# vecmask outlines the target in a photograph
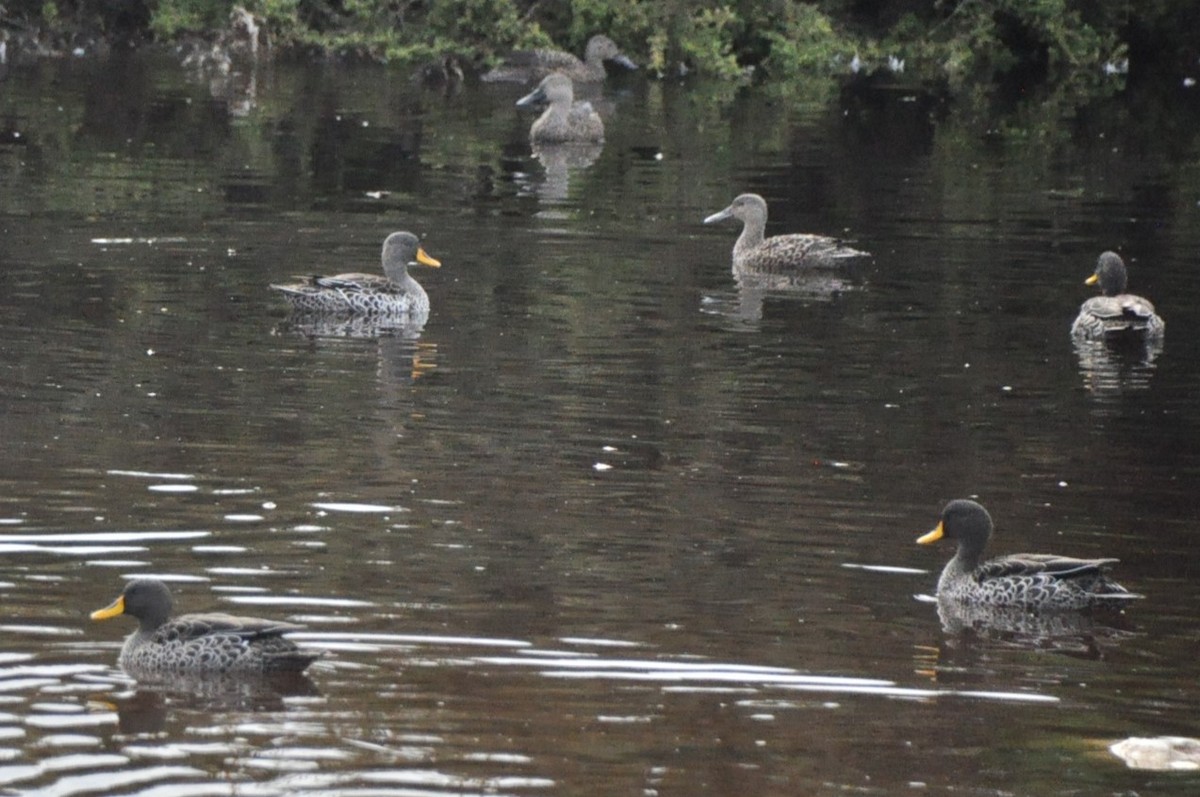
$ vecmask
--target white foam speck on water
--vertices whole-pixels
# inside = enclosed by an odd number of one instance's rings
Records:
[[[228,545],[196,545],[191,547],[192,551],[198,553],[242,553],[247,551],[248,549],[242,546]]]
[[[228,522],[246,523],[251,522],[258,522],[263,520],[266,518],[261,515],[247,513],[243,514],[238,514],[228,514],[224,516],[224,520]]]
[[[0,625],[0,631],[11,633],[15,633],[42,636],[78,636],[83,634],[82,629],[29,625]]]
[[[206,572],[219,575],[248,575],[252,576],[265,575],[279,575],[290,571],[279,570],[268,568],[230,567],[212,567],[206,568]]]
[[[232,496],[252,494],[258,492],[257,488],[218,488],[212,490],[212,495],[228,496]]]
[[[94,238],[89,242],[99,245],[131,245],[135,244],[154,245],[162,243],[168,243],[172,244],[185,243],[189,240],[184,237],[177,237],[165,236],[163,237],[130,237],[108,238]]]
[[[189,484],[156,484],[147,486],[148,491],[164,493],[185,493],[198,492],[199,486]]]
[[[310,504],[315,508],[325,511],[355,513],[379,513],[402,512],[409,511],[402,507],[385,505],[349,502],[319,502]]]
[[[368,607],[377,605],[373,602],[355,599],[290,596],[241,596],[228,598],[232,602],[240,604],[282,606],[322,606],[345,607]]]
[[[195,478],[195,474],[179,473],[164,473],[129,470],[120,470],[112,469],[104,472],[108,475],[125,476],[139,478],[149,478],[171,480],[191,480]]]
[[[640,643],[631,641],[596,638],[563,637],[558,640],[564,644],[573,645],[605,647],[622,647],[631,648],[644,646]]]
[[[0,543],[46,543],[50,542],[65,543],[110,543],[160,541],[174,541],[201,538],[210,536],[212,532],[204,531],[146,531],[144,532],[90,532],[68,533],[26,534],[8,534],[0,535]]]
[[[352,643],[385,643],[409,645],[417,644],[430,645],[449,645],[483,647],[523,648],[531,646],[530,642],[522,640],[484,637],[423,635],[419,634],[400,634],[337,632],[321,632],[308,631],[288,634],[291,639],[327,643],[341,642]]]
[[[924,574],[929,571],[922,569],[894,566],[880,565],[872,565],[852,563],[843,563],[841,567],[849,569],[857,569],[867,571],[894,574]]]
[[[25,543],[12,544],[0,542],[0,553],[47,553],[71,556],[95,556],[120,553],[128,554],[145,551],[145,546],[99,546],[95,545],[77,546],[50,546]]]

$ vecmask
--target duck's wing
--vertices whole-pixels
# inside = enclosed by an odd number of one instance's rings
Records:
[[[317,276],[312,278],[313,285],[322,288],[349,291],[375,291],[386,290],[393,285],[387,278],[377,275],[358,273],[347,273],[331,276]]]
[[[570,70],[582,66],[583,62],[572,54],[564,51],[551,49],[539,49],[532,52],[532,62],[543,67],[548,71]]]
[[[789,234],[768,238],[752,250],[747,257],[746,267],[755,270],[774,272],[810,268],[835,267],[850,259],[868,256],[869,253],[855,249],[836,238],[810,234]]]
[[[236,637],[247,641],[277,637],[288,632],[301,630],[302,626],[291,623],[257,618],[243,617],[220,613],[204,613],[183,615],[170,620],[161,626],[155,633],[155,641],[160,643],[175,642],[187,642],[217,637]]]
[[[311,293],[323,290],[332,290],[344,292],[377,291],[386,291],[394,286],[387,278],[377,275],[358,273],[344,273],[331,276],[315,275],[304,277],[296,277],[296,282],[285,284],[271,284],[272,289],[288,293]]]
[[[1114,558],[1092,559],[1081,559],[1054,555],[1034,554],[1013,554],[989,560],[980,565],[974,572],[977,579],[981,581],[996,579],[1008,579],[1037,576],[1047,576],[1057,579],[1067,579],[1099,575],[1120,560]]]
[[[1079,559],[1052,555],[1016,554],[991,560],[978,567],[972,574],[975,584],[974,589],[984,603],[1024,607],[1039,610],[1081,610],[1097,606],[1117,606],[1125,602],[1142,598],[1108,577],[1107,570],[1117,559]]]
[[[569,112],[568,121],[571,128],[579,133],[578,138],[584,141],[602,141],[604,137],[604,128],[602,120],[590,102],[586,101],[574,102]]]
[[[1132,294],[1120,294],[1116,296],[1099,296],[1090,298],[1081,305],[1080,312],[1072,326],[1072,335],[1095,339],[1103,338],[1107,333],[1119,333],[1127,330],[1143,332],[1149,336],[1161,336],[1165,325],[1148,299]]]
[[[550,72],[563,70],[570,71],[582,67],[582,61],[573,55],[563,51],[547,49],[514,51],[505,56],[502,62],[481,77],[482,82],[523,82],[542,77]]]
[[[1098,296],[1087,300],[1081,307],[1081,313],[1086,313],[1106,321],[1112,320],[1148,318],[1155,315],[1154,307],[1149,301],[1133,294],[1121,294],[1116,296]]]

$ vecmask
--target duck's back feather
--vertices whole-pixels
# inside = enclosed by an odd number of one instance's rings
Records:
[[[337,275],[300,277],[296,283],[270,285],[272,289],[280,291],[296,311],[312,313],[355,314],[369,315],[382,314],[396,315],[428,313],[428,297],[416,282],[410,279],[407,287],[399,285],[382,276],[358,273],[345,273]]]
[[[1165,325],[1150,301],[1138,295],[1124,293],[1114,296],[1098,296],[1090,298],[1081,305],[1080,312],[1072,326],[1072,335],[1089,339],[1100,339],[1111,333],[1133,332],[1142,333],[1150,337],[1157,337],[1163,334]]]
[[[978,580],[982,581],[990,579],[1022,576],[1045,575],[1058,579],[1066,579],[1100,574],[1120,560],[1114,558],[1096,559],[1089,560],[1046,554],[1013,554],[986,561],[974,571]]]
[[[826,236],[805,234],[787,234],[767,238],[757,245],[734,251],[734,268],[763,272],[780,272],[808,268],[835,267],[845,260],[864,256],[868,253],[851,248],[837,239]]]
[[[211,636],[222,635],[229,635],[248,640],[255,640],[278,637],[287,632],[302,630],[302,626],[286,622],[236,616],[222,613],[184,614],[165,623],[155,631],[155,640],[161,642],[186,642]]]

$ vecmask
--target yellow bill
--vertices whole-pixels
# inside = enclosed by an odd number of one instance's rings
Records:
[[[123,594],[117,598],[113,603],[106,607],[95,611],[91,613],[90,618],[94,621],[109,619],[123,614],[125,610]]]
[[[1085,281],[1085,285],[1092,285],[1096,284],[1099,280],[1099,275],[1095,273],[1088,277]]]
[[[440,267],[441,263],[427,254],[422,247],[418,247],[416,255],[417,262],[430,267]]]
[[[934,529],[920,537],[915,541],[919,544],[929,544],[940,540],[944,534],[943,522],[939,522],[937,526]]]

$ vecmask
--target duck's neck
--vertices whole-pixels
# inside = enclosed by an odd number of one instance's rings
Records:
[[[741,255],[748,253],[758,247],[764,241],[765,219],[749,218],[744,221],[743,229],[734,247],[734,255],[735,259]]]
[[[941,580],[951,580],[956,576],[968,575],[980,565],[982,558],[982,551],[970,551],[965,545],[960,544],[955,555],[947,564],[941,576]]]
[[[416,282],[410,275],[406,264],[402,264],[397,266],[384,266],[384,273],[388,280],[394,285],[400,288],[410,289],[411,285],[416,285]]]
[[[536,122],[534,126],[543,140],[560,140],[565,137],[569,137],[570,125],[569,114],[572,104],[571,100],[558,100],[550,104]]]
[[[562,124],[566,124],[573,104],[573,97],[562,97],[550,103],[543,114],[542,118],[548,122],[557,125]]]
[[[954,585],[959,583],[973,571],[974,567],[966,567],[961,556],[956,554],[945,566],[939,578],[937,591],[939,595],[944,595],[951,591]]]

